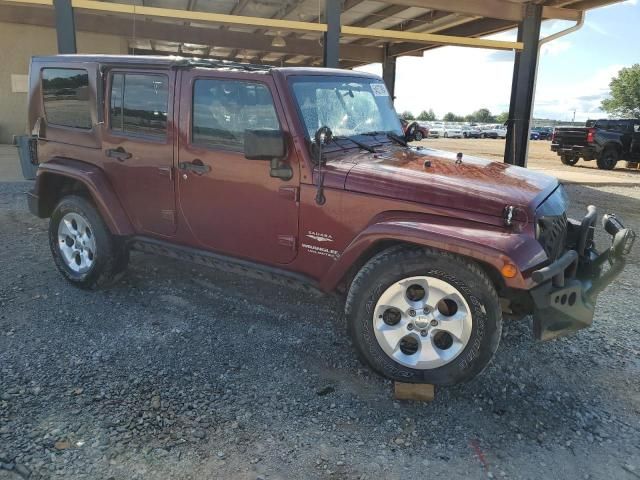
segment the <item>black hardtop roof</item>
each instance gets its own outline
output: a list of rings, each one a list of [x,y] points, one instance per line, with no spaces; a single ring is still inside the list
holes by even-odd
[[[80,54],[63,54],[47,56],[32,56],[32,61],[43,63],[76,63],[98,63],[102,65],[129,65],[143,67],[182,68],[206,68],[224,71],[238,71],[262,73],[269,73],[273,71],[282,72],[285,76],[292,75],[345,75],[363,77],[379,78],[379,76],[365,72],[347,70],[316,67],[277,67],[266,65],[245,63],[223,60],[176,56],[126,55]]]

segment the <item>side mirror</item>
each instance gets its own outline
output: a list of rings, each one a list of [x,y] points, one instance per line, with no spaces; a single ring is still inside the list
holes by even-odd
[[[247,159],[252,160],[269,160],[271,163],[270,176],[274,178],[279,178],[283,180],[290,180],[293,176],[293,171],[290,166],[282,162],[286,155],[286,148],[284,135],[282,131],[276,130],[246,130],[244,137],[244,154]]]
[[[284,133],[278,130],[245,130],[244,139],[244,154],[247,159],[252,160],[263,160],[282,159],[285,155],[286,151]]]

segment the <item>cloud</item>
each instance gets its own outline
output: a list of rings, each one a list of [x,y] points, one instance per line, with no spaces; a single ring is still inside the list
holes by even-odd
[[[543,45],[541,51],[541,55],[547,55],[556,56],[565,52],[571,49],[572,43],[566,40],[561,39],[557,39]]]
[[[465,115],[481,108],[488,108],[494,113],[499,113],[508,109],[513,71],[513,52],[496,52],[491,50],[459,47],[445,47],[426,52],[424,57],[402,57],[398,59],[396,86],[396,108],[399,112],[409,110],[415,113],[432,108],[439,117],[449,112]],[[362,68],[373,73],[381,74],[380,64]]]
[[[487,61],[492,62],[514,62],[514,52],[510,51],[495,51],[490,53],[487,57]]]
[[[590,118],[595,118],[605,116],[600,109],[600,102],[609,95],[609,84],[611,80],[624,65],[612,64],[594,71],[592,75],[582,81],[565,84],[556,83],[546,84],[540,84],[536,93],[534,116],[566,120],[571,119],[575,110],[576,120],[583,121]]]
[[[609,30],[600,26],[599,24],[591,20],[586,20],[585,23],[585,27],[603,36],[608,37],[617,37],[617,35],[615,35]]]

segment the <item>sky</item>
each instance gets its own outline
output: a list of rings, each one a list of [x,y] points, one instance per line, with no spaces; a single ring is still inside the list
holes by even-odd
[[[640,62],[640,0],[627,0],[621,3],[588,11],[584,26],[579,30],[543,46],[540,58],[533,117],[572,121],[575,112],[576,121],[606,116],[599,108],[600,101],[607,96],[609,83],[620,69]],[[425,53],[423,57],[400,57],[397,62],[396,97],[395,105],[398,112],[408,110],[417,115],[420,111],[432,108],[439,118],[449,111],[463,116],[485,106],[494,114],[508,110],[513,70],[513,52],[460,47],[443,47]],[[571,26],[574,22],[550,20],[543,22],[541,38]],[[504,40],[515,41],[517,33],[513,30],[486,37]],[[360,68],[381,75],[381,64],[374,64]]]

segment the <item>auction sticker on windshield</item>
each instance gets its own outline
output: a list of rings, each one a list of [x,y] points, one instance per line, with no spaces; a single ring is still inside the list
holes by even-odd
[[[370,86],[374,96],[389,96],[388,92],[384,83],[371,83]]]

